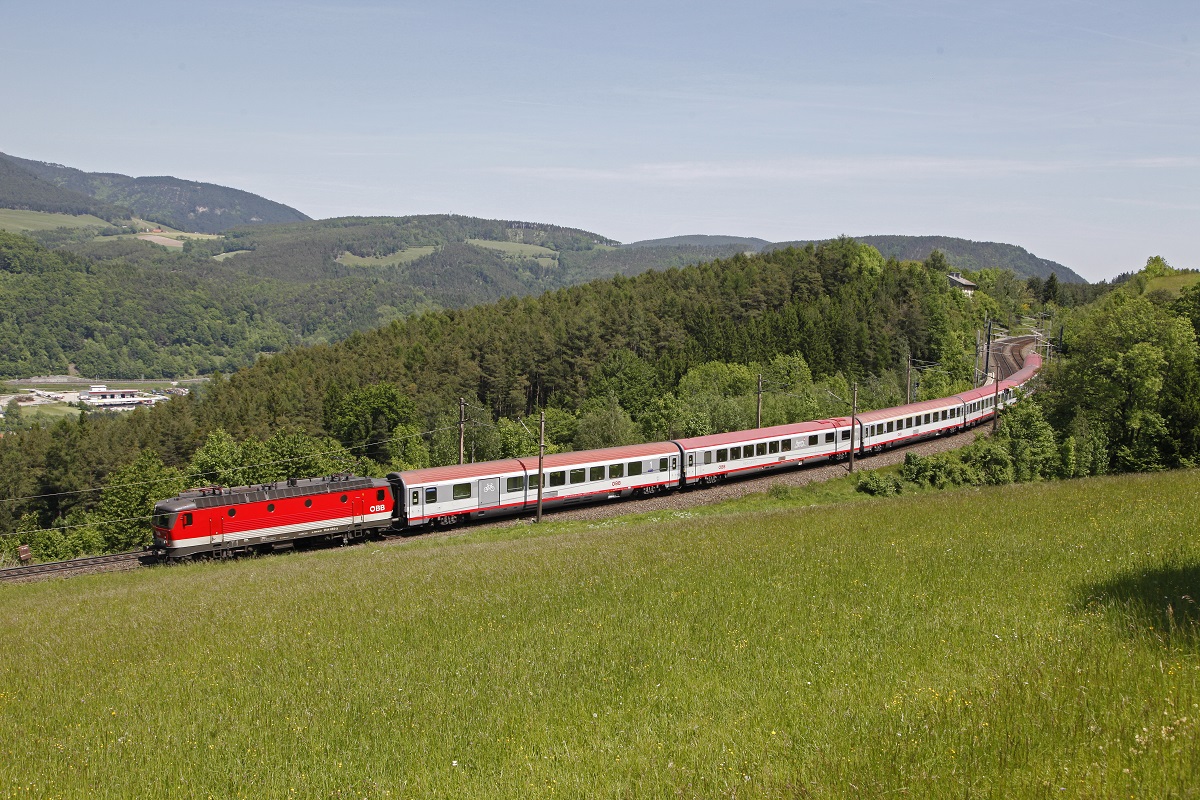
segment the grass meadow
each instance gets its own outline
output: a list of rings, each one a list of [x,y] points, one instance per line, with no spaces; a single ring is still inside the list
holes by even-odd
[[[348,252],[342,253],[336,260],[340,263],[350,266],[370,267],[394,266],[409,263],[434,252],[437,248],[433,245],[407,248],[386,256],[372,257],[361,257]]]
[[[12,209],[0,209],[0,230],[17,233],[55,229],[61,227],[77,228],[88,227],[106,228],[110,225],[104,220],[91,215],[72,215]]]
[[[1200,471],[857,500],[813,508],[792,491],[774,491],[720,508],[578,523],[552,522],[352,548],[0,587],[0,797],[680,797],[796,798],[909,796],[927,798],[1194,797],[1200,790],[1200,614]]]

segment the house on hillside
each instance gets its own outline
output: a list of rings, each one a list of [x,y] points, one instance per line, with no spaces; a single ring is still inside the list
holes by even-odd
[[[950,272],[948,276],[950,287],[960,289],[966,296],[971,297],[977,288],[977,284],[969,280],[964,278],[960,272]]]

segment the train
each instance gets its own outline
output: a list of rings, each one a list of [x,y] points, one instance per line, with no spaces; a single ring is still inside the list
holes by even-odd
[[[540,475],[536,456],[412,470],[388,474],[386,479],[340,474],[240,487],[213,486],[190,490],[156,504],[151,521],[154,553],[162,559],[175,560],[275,550],[314,540],[349,542],[385,532],[417,532],[431,527],[531,513],[536,509],[540,483],[543,510],[550,511],[580,504],[694,488],[730,478],[848,458],[852,449],[858,457],[969,428],[992,419],[999,409],[1014,402],[1041,367],[1041,357],[1032,351],[1025,357],[1021,369],[1004,380],[952,396],[841,417],[651,443],[545,455]]]

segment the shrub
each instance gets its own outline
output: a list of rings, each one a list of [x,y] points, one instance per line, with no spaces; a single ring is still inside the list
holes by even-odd
[[[877,471],[871,471],[861,474],[856,485],[856,490],[870,495],[887,497],[899,495],[902,491],[902,483],[900,477],[890,474],[885,475]]]

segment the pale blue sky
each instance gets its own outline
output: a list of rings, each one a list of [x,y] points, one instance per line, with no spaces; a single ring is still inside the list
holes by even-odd
[[[872,234],[940,234],[1015,243],[1095,280],[1138,267],[1158,253],[1177,266],[1200,266],[1200,2],[1114,2],[570,3],[85,3],[0,1],[1,151],[86,169],[140,175],[168,174],[248,189],[318,217],[449,212],[577,226],[624,241],[692,233],[744,235],[774,240]]]

